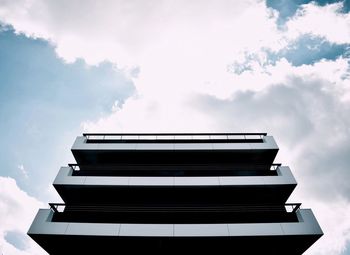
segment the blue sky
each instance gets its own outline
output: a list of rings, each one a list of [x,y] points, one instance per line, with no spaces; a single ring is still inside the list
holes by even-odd
[[[267,6],[271,7],[279,12],[279,24],[283,25],[286,21],[296,13],[300,6],[300,5],[307,4],[313,2],[317,3],[318,5],[322,6],[333,3],[342,2],[343,4],[342,11],[346,13],[350,10],[350,2],[347,0],[343,1],[335,0],[321,0],[317,1],[307,0],[267,0],[266,2]]]
[[[133,94],[134,88],[132,81],[127,77],[111,63],[104,62],[96,66],[87,66],[82,59],[71,64],[67,64],[55,54],[54,48],[45,40],[28,38],[22,35],[15,34],[13,28],[8,28],[0,34],[0,70],[1,74],[0,79],[0,98],[1,104],[0,113],[1,133],[0,138],[3,145],[0,149],[1,161],[4,168],[2,174],[15,178],[22,187],[32,195],[47,200],[46,194],[41,191],[48,188],[47,183],[51,182],[61,164],[71,158],[69,148],[76,135],[83,131],[80,125],[83,120],[93,120],[110,112],[116,101],[121,106],[124,99]],[[23,166],[27,176],[21,170],[19,166]],[[37,180],[41,180],[38,184]]]
[[[22,0],[0,2],[0,138],[2,142],[0,148],[0,205],[5,209],[0,211],[0,247],[4,254],[45,254],[25,234],[38,208],[58,199],[51,186],[59,167],[73,161],[70,148],[76,136],[86,131],[110,132],[161,131],[195,131],[268,132],[274,136],[280,147],[279,161],[290,166],[300,184],[291,200],[304,203],[305,207],[312,207],[326,235],[306,254],[317,255],[332,255],[349,254],[350,232],[350,186],[347,181],[350,176],[348,172],[350,146],[350,54],[350,1],[250,1],[240,0],[204,1],[193,3],[183,0],[175,1],[151,1],[147,2],[120,0],[101,3],[94,1],[52,1],[34,0],[30,3]],[[15,220],[23,215],[27,215],[21,221]]]
[[[346,43],[336,44],[330,42],[321,37],[317,37],[308,35],[305,35],[290,43],[287,47],[283,48],[279,51],[273,52],[266,50],[268,60],[264,65],[274,64],[278,61],[284,58],[294,66],[311,65],[316,63],[321,60],[334,60],[340,57],[345,56],[349,56],[350,50],[350,45]],[[250,70],[249,64],[251,64],[251,61],[255,59],[257,60],[257,56],[253,54],[251,55],[247,54],[246,58],[244,63],[240,62],[234,63],[231,67],[232,71],[239,73],[241,73],[246,70]]]

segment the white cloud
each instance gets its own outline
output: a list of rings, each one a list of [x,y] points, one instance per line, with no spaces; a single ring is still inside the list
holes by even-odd
[[[96,122],[88,122],[83,123],[84,129],[88,131],[106,131],[104,132],[123,131],[174,131],[213,131],[218,129],[222,123],[217,123],[214,116],[209,118],[206,112],[194,107],[193,103],[193,98],[198,94],[210,94],[198,90],[197,92],[189,91],[185,95],[186,87],[183,87],[184,92],[180,97],[172,90],[153,91],[153,95],[144,94],[130,98],[125,103],[122,109],[117,110]],[[232,83],[236,86],[225,89],[226,94],[217,94],[213,93],[217,98],[226,99],[230,99],[234,92],[251,90],[262,92],[274,84],[285,84],[292,77],[308,80],[312,79],[325,80],[333,85],[323,88],[337,95],[340,101],[350,101],[350,79],[343,79],[348,73],[348,59],[339,58],[333,61],[322,61],[318,62],[313,65],[304,65],[297,67],[293,66],[283,58],[274,65],[263,66],[256,64],[252,69],[241,74],[231,74]],[[249,105],[245,105],[249,111],[253,108]],[[291,88],[293,84],[288,83]]]
[[[26,234],[33,220],[35,215],[39,208],[44,206],[41,202],[30,196],[20,189],[17,185],[15,180],[9,177],[0,177],[0,248],[3,255],[28,255],[33,254],[37,255],[42,254],[46,254],[36,243],[29,238]],[[22,251],[9,242],[6,237],[10,232],[20,236],[23,248]]]
[[[275,52],[283,48],[304,34],[326,37],[332,42],[349,42],[349,15],[338,13],[342,3],[318,6],[313,3],[304,6],[286,25],[287,30],[278,30],[276,23],[279,13],[267,7],[262,0],[240,1],[223,0],[219,1],[161,1],[153,0],[146,3],[135,0],[104,1],[102,4],[95,1],[62,1],[24,0],[22,1],[4,1],[0,6],[0,20],[13,26],[16,31],[34,37],[45,38],[54,44],[58,55],[70,63],[80,57],[90,64],[98,64],[106,59],[130,70],[133,66],[139,66],[141,71],[139,77],[134,79],[138,93],[144,97],[158,98],[162,97],[180,100],[192,93],[207,93],[226,98],[234,91],[244,88],[255,89],[263,89],[262,83],[270,83],[271,76],[261,74],[262,82],[258,83],[254,80],[239,78],[227,72],[227,68],[230,63],[243,61],[249,55],[254,54],[259,61],[250,63],[254,69],[261,68],[261,64],[265,64],[268,58],[263,49],[268,49]]]
[[[244,57],[244,52],[257,52],[263,47],[278,50],[286,44],[276,26],[277,14],[266,7],[263,1],[230,0],[212,1],[169,1],[143,1],[131,0],[105,1],[101,4],[86,0],[83,4],[78,1],[52,1],[32,0],[30,1],[11,1],[0,4],[0,20],[13,26],[17,32],[23,33],[29,36],[47,39],[55,45],[57,54],[66,61],[71,62],[81,57],[89,64],[97,64],[107,59],[121,67],[131,68],[138,65],[141,71],[139,77],[134,81],[142,98],[158,99],[171,97],[173,101],[179,100],[194,92],[209,93],[221,96],[229,95],[231,91],[235,89],[233,76],[227,73],[227,65]]]
[[[323,37],[332,43],[345,44],[350,42],[350,13],[342,13],[341,10],[343,6],[342,1],[337,3],[330,4],[323,6],[319,6],[314,3],[310,3],[302,6],[298,11],[295,16],[286,23],[286,26],[288,30],[288,38],[296,38],[303,34],[310,34],[314,36]]]
[[[141,58],[146,60],[149,53],[159,55],[177,45],[178,49],[189,53],[193,43],[201,43],[198,45],[208,45],[214,42],[242,44],[253,46],[259,42],[237,22],[237,17],[242,17],[246,22],[251,14],[255,14],[257,19],[264,19],[265,13],[257,12],[257,7],[251,8],[251,4],[257,1],[201,1],[189,2],[184,0],[178,1],[150,1],[144,2],[135,0],[131,1],[122,0],[99,3],[95,1],[58,1],[53,1],[32,0],[30,1],[2,1],[0,12],[1,20],[14,26],[16,30],[31,36],[49,39],[56,45],[58,54],[69,62],[80,56],[90,63],[97,63],[106,59],[123,64],[136,60],[138,65]],[[238,39],[231,33],[229,41],[221,40],[224,35],[226,39],[229,32],[235,32],[236,29],[242,34]],[[270,28],[263,23],[259,28],[252,24],[251,28],[255,31],[260,28],[269,34]],[[273,42],[273,39],[260,35],[260,40]],[[159,54],[154,49],[160,50]]]

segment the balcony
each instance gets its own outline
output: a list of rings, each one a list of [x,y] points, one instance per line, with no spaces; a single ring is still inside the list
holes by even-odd
[[[272,163],[279,149],[272,136],[268,136],[264,133],[229,133],[209,134],[205,133],[199,134],[169,134],[86,134],[77,138],[72,148],[72,152],[78,164],[82,165],[99,164],[126,164],[136,162],[140,163],[175,164],[194,163],[209,164],[219,162],[222,164],[229,163],[237,166],[241,168],[255,166],[256,169],[267,170]]]
[[[84,176],[73,173],[79,170],[74,166],[61,168],[53,184],[61,197],[68,204],[79,203],[77,204],[95,203],[102,204],[107,203],[118,204],[122,203],[137,204],[159,204],[166,203],[205,204],[236,203],[285,203],[297,184],[289,168],[285,166],[273,165],[273,169],[269,170],[272,174],[261,176],[179,176],[153,176],[149,177],[145,176]]]
[[[116,252],[147,252],[169,254],[174,254],[180,252],[225,252],[233,250],[242,254],[257,254],[262,250],[268,254],[301,254],[323,234],[311,210],[294,208],[290,213],[296,216],[294,222],[236,223],[208,224],[141,224],[119,223],[92,223],[70,222],[54,222],[55,214],[63,213],[53,209],[40,209],[28,233],[38,243],[51,254],[71,254],[75,252],[91,254],[108,254]]]

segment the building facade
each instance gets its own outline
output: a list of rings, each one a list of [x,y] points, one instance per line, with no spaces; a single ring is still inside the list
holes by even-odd
[[[273,163],[279,149],[272,136],[262,133],[244,133],[148,134],[84,134],[76,139],[72,149],[76,163],[61,168],[53,184],[55,188],[63,200],[64,204],[51,203],[49,209],[40,209],[27,233],[50,254],[110,254],[132,252],[167,254],[194,252],[213,252],[223,254],[229,251],[233,254],[303,254],[323,233],[310,209],[301,209],[299,204],[285,203],[297,185],[289,167]]]

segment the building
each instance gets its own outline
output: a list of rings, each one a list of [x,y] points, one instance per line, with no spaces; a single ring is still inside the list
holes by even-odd
[[[225,133],[169,134],[85,134],[77,138],[72,148],[76,163],[60,169],[53,184],[65,204],[50,204],[50,209],[40,209],[27,233],[50,254],[114,254],[118,252],[134,252],[168,254],[195,252],[214,252],[221,255],[229,251],[236,254],[301,254],[311,246],[323,233],[310,209],[300,209],[300,204],[286,204],[287,200],[297,185],[289,167],[273,163],[279,149],[273,138],[263,133]]]

